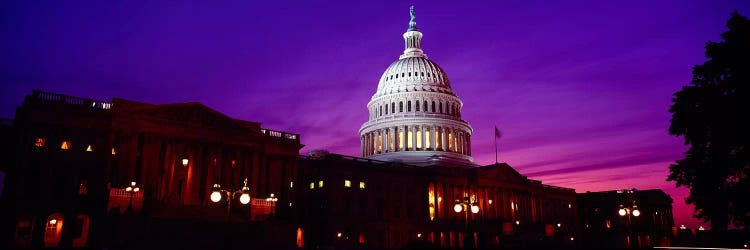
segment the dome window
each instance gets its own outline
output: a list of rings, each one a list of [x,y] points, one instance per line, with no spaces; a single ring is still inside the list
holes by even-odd
[[[426,112],[428,111],[428,106],[427,101],[423,101],[423,111]]]
[[[424,75],[425,77],[424,72],[419,72],[421,73],[421,77],[424,77]]]
[[[420,105],[419,101],[416,101],[415,109],[416,111],[420,111]]]
[[[401,77],[405,77],[405,73],[403,73],[402,72]]]
[[[403,103],[401,100],[399,103],[399,112],[403,112]]]
[[[413,102],[409,101],[407,103],[407,112],[411,112],[411,109],[412,103]]]
[[[443,111],[443,105],[441,101],[439,104],[439,111],[442,115]]]
[[[397,76],[394,78],[398,79],[398,74],[394,75]]]
[[[391,107],[391,113],[395,113],[395,104],[396,103],[392,102]]]
[[[408,76],[411,77],[411,72],[410,73],[409,71]]]

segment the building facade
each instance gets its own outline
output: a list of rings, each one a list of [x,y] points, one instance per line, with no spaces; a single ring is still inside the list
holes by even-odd
[[[233,189],[241,188],[246,177],[252,198],[252,207],[235,202],[231,212],[233,222],[262,220],[272,212],[266,198],[273,192],[280,203],[291,199],[287,183],[297,177],[298,151],[301,147],[299,135],[261,128],[260,124],[231,118],[198,103],[155,105],[117,99],[107,102],[38,91],[34,91],[17,110],[13,128],[14,156],[8,172],[3,202],[7,204],[9,219],[3,227],[13,246],[54,247],[110,246],[121,240],[116,237],[133,237],[149,244],[154,243],[163,232],[143,230],[160,226],[175,236],[207,231],[188,232],[170,221],[196,220],[208,223],[217,222],[223,223],[227,215],[224,201],[215,204],[209,198],[214,184]],[[192,239],[206,238],[205,233]]]
[[[583,239],[587,246],[607,248],[618,247],[628,247],[647,248],[657,246],[670,246],[676,232],[672,211],[672,198],[661,190],[656,189],[648,190],[618,190],[599,192],[589,192],[578,194],[577,199],[582,235]]]
[[[419,166],[332,154],[314,154],[300,160],[300,188],[295,190],[300,204],[301,218],[308,218],[302,224],[308,250],[329,247],[348,249],[359,247],[370,248],[402,248],[411,244],[426,244],[446,248],[549,246],[576,246],[578,224],[574,190],[546,185],[521,175],[506,164],[497,164],[467,168],[437,165]],[[454,208],[466,196],[477,208],[476,213],[465,210],[457,213]]]

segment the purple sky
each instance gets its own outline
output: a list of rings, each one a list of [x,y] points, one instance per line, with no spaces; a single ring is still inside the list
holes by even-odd
[[[402,34],[408,26],[408,5],[416,4],[418,28],[424,33],[423,47],[428,56],[445,69],[464,104],[463,117],[474,127],[473,148],[475,161],[482,164],[494,163],[493,126],[497,125],[505,135],[500,141],[500,158],[523,174],[548,184],[575,188],[578,192],[633,188],[641,189],[662,188],[675,199],[675,224],[700,225],[700,221],[689,218],[692,209],[682,202],[688,191],[665,181],[669,164],[683,155],[682,139],[668,135],[670,96],[691,79],[691,66],[704,62],[704,44],[710,40],[717,41],[732,10],[748,16],[750,5],[746,0],[724,1],[506,1],[468,2],[470,1],[374,1],[367,3],[320,1],[243,1],[216,3],[177,1],[41,1],[3,1],[0,5],[0,108],[0,117],[11,117],[25,95],[36,89],[106,100],[116,97],[153,103],[200,102],[230,116],[263,123],[263,127],[302,134],[303,150],[322,149],[355,156],[359,154],[358,128],[367,118],[366,106],[385,68],[403,51]]]

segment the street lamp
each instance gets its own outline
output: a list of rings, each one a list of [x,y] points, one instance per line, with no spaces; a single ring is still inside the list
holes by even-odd
[[[479,208],[478,204],[475,199],[468,196],[464,196],[462,200],[455,200],[454,211],[458,213],[464,212],[465,218],[465,237],[464,242],[467,242],[467,238],[474,236],[470,236],[468,220],[469,212],[470,211],[475,214],[479,212]]]
[[[626,225],[628,241],[627,242],[629,248],[631,245],[631,241],[633,228],[632,225],[632,217],[639,217],[641,213],[636,204],[635,200],[633,200],[633,205],[630,207],[625,207],[625,206],[621,204],[617,214],[622,217],[628,216],[627,217],[627,223]]]
[[[213,191],[210,197],[211,201],[216,203],[221,201],[222,197],[222,193],[226,194],[227,200],[227,223],[231,223],[231,204],[233,199],[235,195],[239,194],[240,196],[239,200],[242,204],[246,204],[250,203],[251,199],[249,192],[250,190],[247,184],[247,178],[245,178],[243,186],[240,190],[234,191],[230,191],[222,189],[218,183],[213,185]]]
[[[272,194],[271,192],[270,197],[266,198],[266,201],[271,203],[271,207],[270,216],[268,217],[272,217],[274,212],[275,204],[277,202],[278,198],[275,197],[273,192]]]
[[[135,193],[139,192],[140,189],[137,186],[135,181],[130,182],[130,186],[126,187],[125,190],[129,195],[129,206],[128,204],[127,212],[132,212],[133,207],[132,206],[133,201],[133,197]]]
[[[217,203],[221,201],[222,197],[222,193],[226,194],[227,200],[226,207],[227,205],[227,217],[226,215],[227,230],[232,229],[228,226],[231,224],[231,214],[232,202],[235,196],[239,194],[240,196],[239,200],[241,204],[247,204],[251,202],[250,191],[249,187],[247,185],[247,178],[245,178],[243,186],[240,190],[232,191],[221,189],[221,185],[217,183],[213,185],[213,191],[210,196],[211,201]],[[226,238],[225,240],[227,249],[231,249],[232,242],[229,231],[225,234]],[[252,205],[249,207],[252,208]]]

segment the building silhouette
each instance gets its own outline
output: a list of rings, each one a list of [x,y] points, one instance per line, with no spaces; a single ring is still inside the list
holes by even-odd
[[[260,123],[234,119],[198,103],[150,104],[116,98],[108,102],[35,90],[25,98],[10,126],[0,126],[5,156],[0,161],[7,168],[6,187],[0,201],[3,218],[0,228],[1,246],[15,247],[218,248],[304,249],[399,248],[414,246],[456,247],[548,247],[581,246],[580,240],[595,235],[582,229],[579,223],[591,224],[598,218],[578,216],[591,207],[585,195],[577,197],[573,189],[551,186],[523,176],[506,163],[479,165],[472,160],[472,127],[460,117],[464,105],[452,88],[446,72],[427,57],[421,47],[422,33],[417,30],[413,8],[403,54],[386,69],[367,108],[370,116],[360,129],[361,158],[317,151],[300,157],[300,135],[263,128]],[[251,197],[246,204],[232,194],[227,197],[219,194],[219,189],[238,190]]]
[[[583,242],[590,247],[629,247],[645,248],[657,246],[670,246],[676,232],[672,211],[672,198],[661,190],[656,189],[646,190],[632,190],[618,190],[599,192],[589,192],[577,194],[577,198]]]

